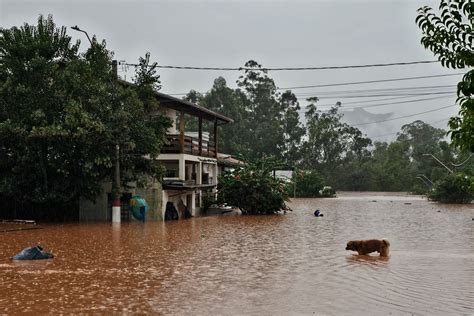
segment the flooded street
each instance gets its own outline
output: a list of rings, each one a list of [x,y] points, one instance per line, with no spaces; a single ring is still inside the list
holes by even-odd
[[[273,216],[235,216],[205,217],[173,222],[122,223],[119,227],[111,224],[85,224],[43,225],[43,229],[4,232],[0,233],[0,312],[5,313],[34,312],[39,313],[120,312],[172,314],[253,314],[257,315],[320,314],[474,314],[474,205],[445,205],[429,202],[417,196],[344,193],[333,199],[295,199],[290,205],[294,211],[285,215]],[[344,249],[349,239],[387,238],[391,244],[390,257],[386,259],[357,255]],[[24,248],[39,243],[55,254],[55,259],[29,262],[12,262],[8,259]],[[316,218],[312,214],[317,207],[325,217]]]

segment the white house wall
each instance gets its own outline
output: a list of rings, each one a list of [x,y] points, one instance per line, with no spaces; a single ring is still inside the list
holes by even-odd
[[[188,178],[191,178],[189,173],[192,172],[191,165],[192,163],[196,164],[196,184],[202,184],[202,174],[207,173],[213,184],[217,185],[217,160],[212,158],[183,154],[168,154],[160,154],[157,159],[160,161],[179,161],[179,167],[178,178],[163,178],[166,180],[186,180],[186,162],[190,170],[188,170]],[[171,190],[163,190],[162,195],[162,203],[161,212],[162,218],[164,218],[166,209],[166,202],[171,201],[177,209],[178,200],[181,200],[188,208],[193,216],[198,216],[200,212],[200,207],[196,207],[196,194],[199,194],[199,205],[202,205],[202,192],[199,188],[191,191],[182,192]],[[191,205],[187,205],[187,195],[191,195]]]

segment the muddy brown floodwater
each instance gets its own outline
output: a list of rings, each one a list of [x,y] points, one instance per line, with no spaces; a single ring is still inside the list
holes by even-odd
[[[474,314],[474,205],[455,206],[431,203],[417,196],[345,193],[334,199],[295,199],[291,204],[294,212],[278,216],[238,216],[204,217],[174,222],[125,223],[115,227],[111,223],[91,224],[46,225],[41,229],[0,233],[0,312],[14,314],[21,312],[40,313],[145,313],[183,315],[226,315],[351,314]],[[344,249],[348,239],[388,238],[392,244],[390,257],[384,260],[371,256],[358,256]],[[23,248],[40,243],[57,257],[51,261],[12,262],[8,259]],[[316,219],[312,214],[317,207],[325,216]]]

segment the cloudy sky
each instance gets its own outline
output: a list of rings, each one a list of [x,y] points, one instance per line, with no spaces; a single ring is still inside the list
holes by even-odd
[[[415,23],[416,9],[424,5],[436,7],[440,0],[394,0],[258,1],[190,1],[175,0],[171,1],[43,0],[0,0],[0,27],[8,28],[26,23],[35,24],[39,14],[52,14],[57,26],[78,26],[100,40],[105,39],[110,50],[115,51],[115,59],[133,63],[147,52],[151,52],[151,60],[163,65],[209,67],[239,67],[252,58],[267,68],[338,66],[435,60],[432,54],[420,45],[421,34]],[[406,117],[385,122],[360,126],[369,136],[384,139],[394,138],[401,125],[420,119],[439,127],[445,127],[448,117],[457,113],[457,107],[440,108],[455,104],[455,96],[443,92],[455,91],[454,87],[461,75],[421,79],[316,88],[294,89],[295,94],[302,100],[309,96],[319,96],[321,108],[339,101],[347,108],[362,107],[370,113],[392,113],[391,118]],[[460,73],[442,67],[438,64],[422,64],[418,65],[332,70],[294,71],[275,71],[270,73],[279,88],[379,80]],[[214,71],[161,69],[160,74],[164,93],[176,94],[185,93],[192,89],[203,92],[208,91],[216,77],[223,76],[232,88],[240,73],[236,71]],[[84,49],[89,45],[84,34],[69,30],[69,34],[75,39],[80,39]],[[130,79],[134,69],[120,69],[120,75]],[[414,90],[398,90],[409,87]]]

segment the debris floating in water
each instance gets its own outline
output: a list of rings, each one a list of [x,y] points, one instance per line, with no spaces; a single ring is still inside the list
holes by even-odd
[[[53,254],[47,252],[43,250],[43,248],[39,245],[32,247],[28,247],[22,250],[22,251],[11,258],[13,260],[33,260],[50,259],[54,257]]]

